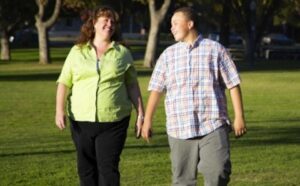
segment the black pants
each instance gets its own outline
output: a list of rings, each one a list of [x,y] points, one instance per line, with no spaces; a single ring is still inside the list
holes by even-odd
[[[80,180],[80,186],[120,186],[120,179],[119,166],[120,156],[123,149],[127,134],[127,130],[129,123],[130,118],[129,116],[117,122],[104,123],[84,122],[80,122],[74,121],[70,119],[71,123],[70,127],[72,136],[77,152],[77,161],[78,173]]]

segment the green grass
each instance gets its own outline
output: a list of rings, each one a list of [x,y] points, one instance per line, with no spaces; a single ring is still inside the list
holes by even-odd
[[[78,185],[75,150],[70,137],[70,133],[68,129],[62,132],[57,129],[54,125],[56,80],[64,58],[69,49],[55,49],[53,54],[54,58],[53,64],[44,66],[37,64],[37,50],[14,50],[12,55],[14,59],[12,63],[0,62],[0,186],[6,186],[40,186],[68,186]],[[256,70],[243,70],[241,73],[245,112],[248,128],[248,134],[240,139],[235,139],[231,133],[231,157],[233,165],[230,186],[254,186],[261,185],[265,186],[300,185],[300,101],[299,97],[300,87],[300,65],[295,62],[269,62],[270,69],[267,63],[258,64]],[[161,101],[154,120],[154,137],[150,144],[134,139],[132,122],[129,130],[125,148],[122,154],[120,166],[121,172],[121,182],[123,186],[158,185],[165,186],[171,184],[171,174],[168,143],[164,125],[165,121],[163,102]],[[139,80],[145,104],[148,97],[147,86],[150,78],[149,71],[141,66],[142,61],[137,61],[137,67],[139,71]],[[199,175],[199,185],[203,185],[202,175]],[[229,103],[229,111],[232,116],[232,109]]]

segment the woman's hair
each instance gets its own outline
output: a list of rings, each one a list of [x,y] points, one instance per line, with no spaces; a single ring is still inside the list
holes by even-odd
[[[173,16],[176,13],[180,12],[184,14],[185,17],[189,20],[193,21],[194,23],[194,29],[196,30],[200,29],[198,28],[199,24],[199,18],[195,10],[189,7],[181,7],[183,8],[178,8],[178,9],[174,11]]]
[[[113,18],[115,23],[115,30],[111,38],[111,40],[116,41],[120,41],[121,39],[120,29],[119,22],[119,16],[117,12],[112,8],[108,6],[100,6],[102,7],[98,7],[89,13],[89,17],[86,21],[82,26],[80,32],[80,34],[76,42],[77,45],[83,45],[87,43],[88,42],[93,40],[95,36],[94,24],[100,16],[101,17],[106,17]]]

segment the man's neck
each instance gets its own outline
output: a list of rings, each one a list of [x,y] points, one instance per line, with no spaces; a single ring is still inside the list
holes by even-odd
[[[184,42],[190,46],[193,46],[199,35],[197,31],[191,31],[187,36],[185,40],[182,42]]]

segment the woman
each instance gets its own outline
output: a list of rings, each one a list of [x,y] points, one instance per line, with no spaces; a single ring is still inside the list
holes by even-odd
[[[70,89],[70,93],[68,97],[68,115],[70,120],[72,137],[77,151],[77,160],[78,172],[80,179],[80,184],[85,186],[102,185],[120,185],[119,163],[120,157],[125,141],[131,113],[131,102],[137,111],[136,130],[137,128],[137,137],[139,137],[143,120],[144,110],[136,73],[130,52],[123,46],[116,42],[118,39],[118,24],[119,18],[117,13],[111,7],[101,7],[94,10],[87,21],[82,27],[80,36],[76,44],[71,50],[67,57],[58,81],[56,104],[56,124],[59,129],[64,129],[66,125],[65,114],[65,99],[68,89]]]

